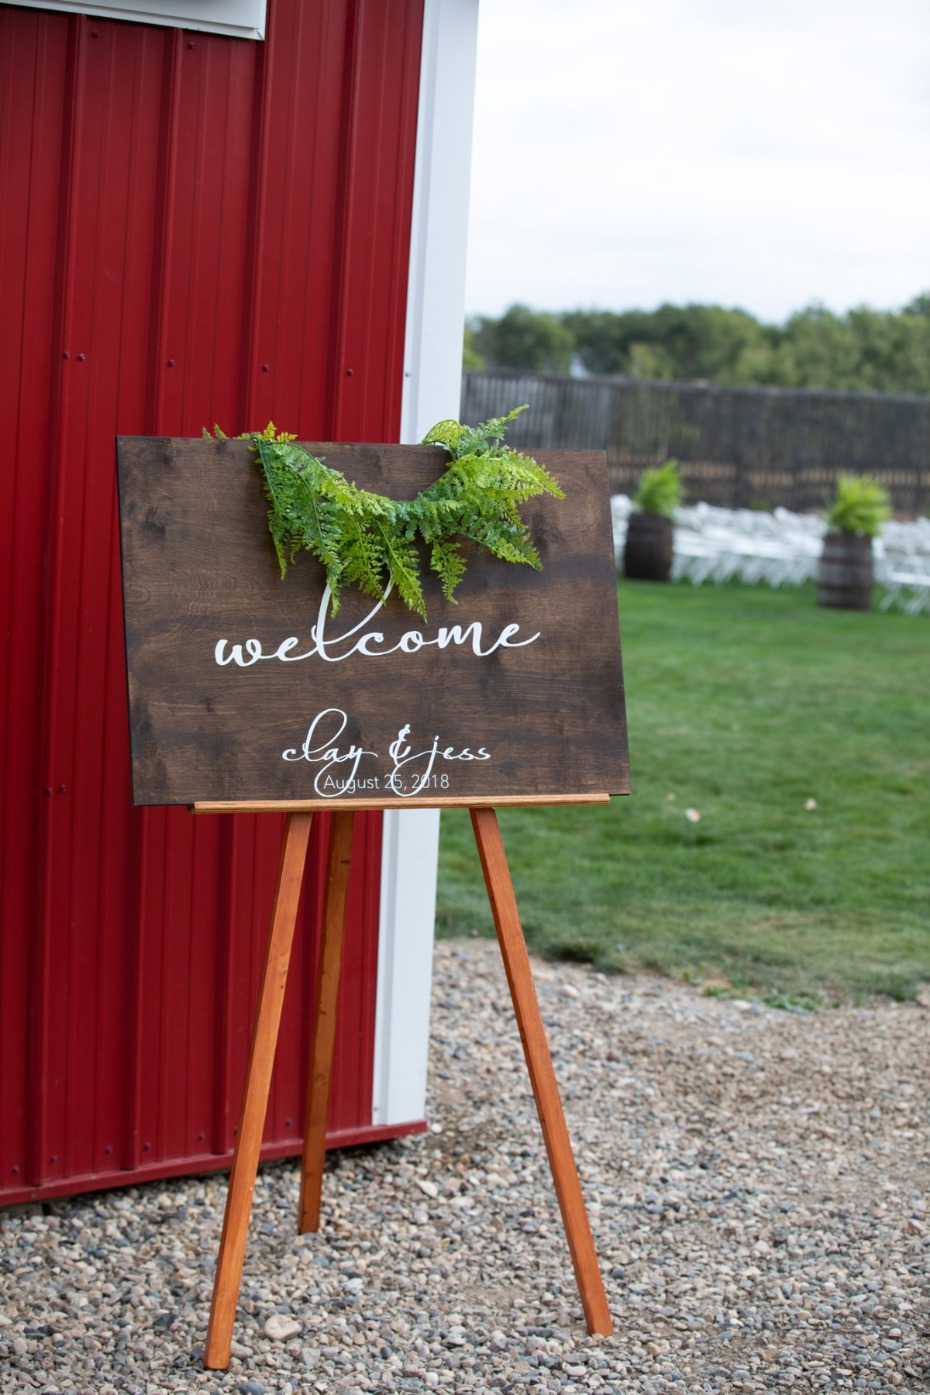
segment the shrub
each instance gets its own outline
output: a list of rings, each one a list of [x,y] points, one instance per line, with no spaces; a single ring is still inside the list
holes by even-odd
[[[890,498],[886,490],[866,476],[841,476],[837,482],[836,494],[827,516],[828,527],[833,530],[872,537],[877,535],[883,521],[889,517],[891,510]]]
[[[683,500],[683,491],[679,475],[679,462],[671,458],[661,466],[647,468],[641,477],[638,489],[633,499],[634,506],[641,511],[646,513],[671,517]]]

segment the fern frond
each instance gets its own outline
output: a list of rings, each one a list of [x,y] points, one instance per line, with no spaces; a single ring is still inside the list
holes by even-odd
[[[380,539],[372,529],[369,522],[355,513],[346,512],[343,520],[345,528],[344,539],[344,560],[343,579],[347,585],[355,585],[366,595],[383,600],[385,595],[385,558]]]
[[[419,575],[419,559],[415,545],[387,525],[383,518],[376,518],[373,522],[373,529],[379,538],[385,561],[385,566],[391,582],[406,605],[426,620],[427,612]]]
[[[341,499],[340,481],[348,489],[352,489],[338,472],[330,470],[320,461],[288,443],[272,441],[261,436],[254,436],[254,445],[262,465],[266,494],[272,506],[269,512],[269,526],[278,558],[282,579],[301,548],[311,551],[323,563],[333,596],[334,612],[337,608],[343,564],[341,537],[341,511],[345,506]]]
[[[450,419],[444,419],[433,426],[423,438],[422,444],[437,444],[443,446],[454,459],[459,442],[465,430],[457,421]]]
[[[474,454],[483,455],[495,449],[495,442],[499,444],[503,441],[508,424],[528,408],[529,404],[522,404],[503,417],[493,418],[475,427],[460,426],[456,442],[456,449],[452,451],[453,459],[458,459]],[[507,447],[509,454],[518,455]]]
[[[466,569],[466,563],[461,554],[460,544],[447,539],[438,538],[433,542],[430,552],[430,567],[439,579],[445,599],[454,602],[454,592]]]

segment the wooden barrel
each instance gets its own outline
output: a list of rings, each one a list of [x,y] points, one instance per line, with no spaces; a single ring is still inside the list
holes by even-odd
[[[867,610],[871,607],[873,584],[873,565],[871,537],[832,531],[826,535],[819,565],[817,583],[817,604],[826,607]]]
[[[659,581],[667,581],[671,572],[673,549],[673,520],[666,516],[636,512],[629,516],[623,563],[624,574],[627,578]]]

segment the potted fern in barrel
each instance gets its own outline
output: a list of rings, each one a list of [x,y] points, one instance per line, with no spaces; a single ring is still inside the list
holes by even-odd
[[[629,517],[623,561],[623,572],[627,578],[660,581],[668,581],[671,572],[673,549],[673,516],[683,499],[678,460],[670,459],[660,466],[647,468],[643,473],[633,501],[634,508]]]
[[[817,604],[825,607],[867,610],[871,606],[874,575],[872,540],[891,511],[889,495],[883,487],[866,476],[841,476],[837,482],[836,495],[827,516],[827,531],[819,564],[817,584]]]

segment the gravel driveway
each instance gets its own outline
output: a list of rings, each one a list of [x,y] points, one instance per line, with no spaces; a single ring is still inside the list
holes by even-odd
[[[386,1391],[552,1392],[919,1391],[930,1390],[930,1221],[928,1214],[930,1007],[892,1004],[803,1015],[703,996],[698,989],[647,978],[606,978],[578,965],[533,965],[616,1327],[613,1338],[589,1338],[584,1327],[496,944],[477,940],[437,945],[430,1083],[430,1134],[330,1156],[324,1192],[324,1230],[296,1238],[297,1172],[292,1161],[263,1167],[257,1187],[230,1372],[204,1372],[200,1363],[226,1187],[222,1176],[168,1182],[7,1212],[0,1221],[0,1389],[101,1395],[206,1390],[246,1395]]]

